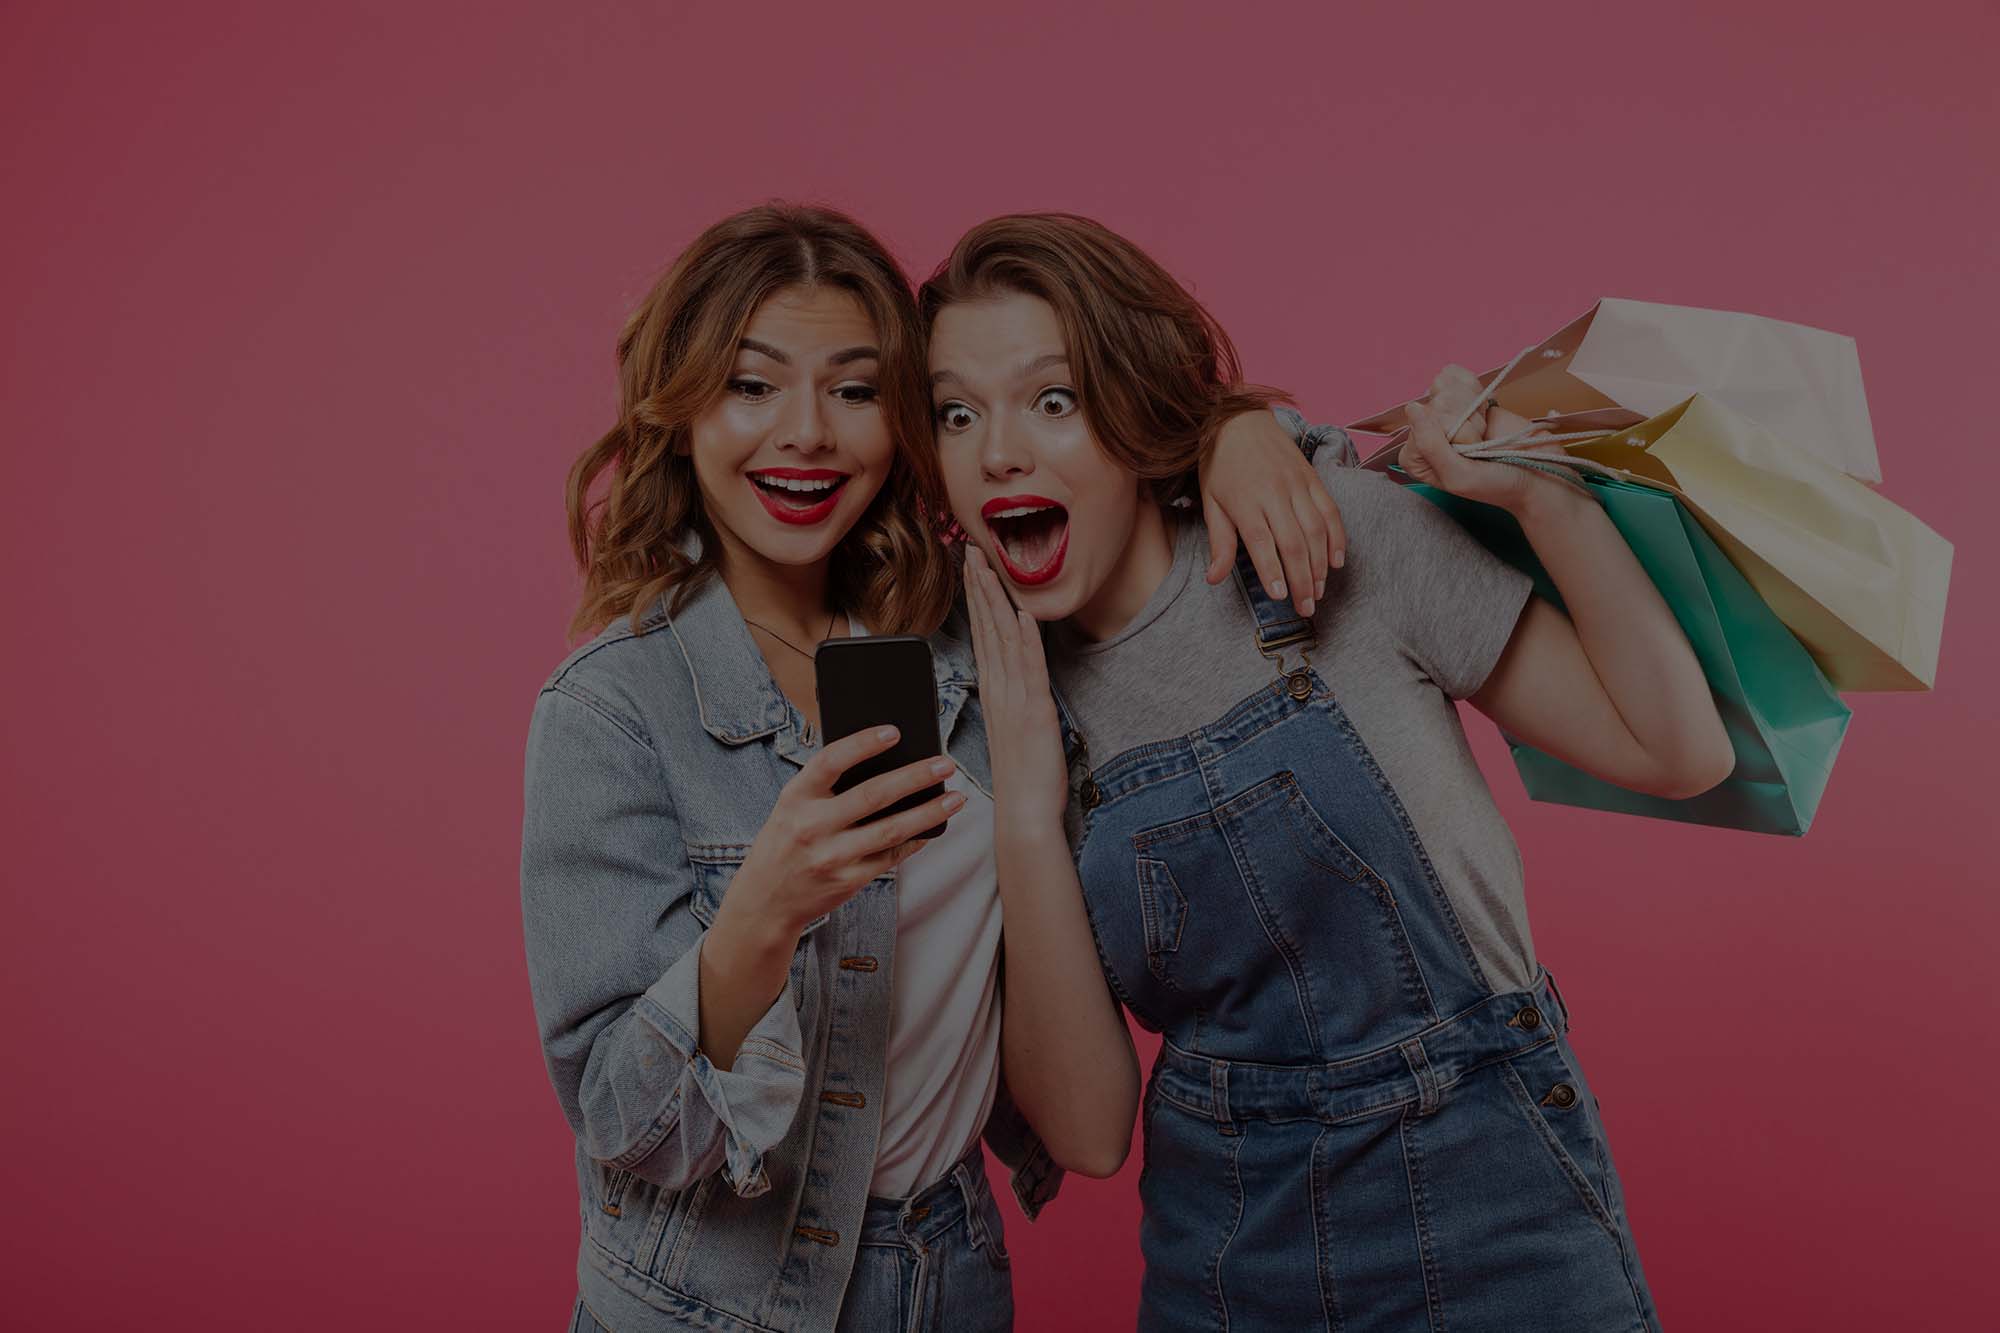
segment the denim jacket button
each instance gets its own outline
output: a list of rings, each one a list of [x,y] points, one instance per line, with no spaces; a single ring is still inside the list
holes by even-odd
[[[1085,779],[1079,790],[1079,796],[1083,809],[1087,811],[1095,809],[1101,802],[1101,791],[1093,779]]]
[[[1515,1024],[1525,1030],[1532,1031],[1538,1029],[1544,1019],[1539,1009],[1531,1005],[1519,1011],[1514,1020]]]
[[[1564,1082],[1555,1085],[1544,1100],[1544,1104],[1552,1105],[1558,1109],[1566,1110],[1576,1106],[1578,1094],[1572,1085]]]

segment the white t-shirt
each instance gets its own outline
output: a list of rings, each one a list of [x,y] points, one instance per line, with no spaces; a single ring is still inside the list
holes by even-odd
[[[997,1000],[1002,919],[994,844],[995,812],[990,798],[956,771],[943,786],[968,798],[937,836],[898,867],[898,920],[892,967],[892,1004],[881,1125],[870,1195],[905,1199],[938,1180],[979,1139],[998,1090],[1001,1010]],[[860,637],[872,632],[857,618],[849,616],[849,633]]]
[[[906,1198],[940,1178],[977,1139],[990,1112],[998,1085],[1001,1009],[996,1001],[1002,918],[994,850],[994,812],[991,800],[956,772],[944,784],[968,800],[947,822],[946,831],[899,866],[899,909],[892,973],[892,1005],[886,1087],[879,1145],[870,1192],[879,1197]]]

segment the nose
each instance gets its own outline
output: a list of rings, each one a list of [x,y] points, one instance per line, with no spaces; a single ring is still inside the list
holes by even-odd
[[[980,442],[978,456],[984,479],[991,481],[1001,481],[1030,474],[1034,469],[1032,454],[1002,421],[990,420]]]
[[[809,391],[794,395],[790,410],[782,420],[783,439],[780,447],[792,449],[807,455],[816,454],[832,447],[833,435],[828,417],[827,395]]]

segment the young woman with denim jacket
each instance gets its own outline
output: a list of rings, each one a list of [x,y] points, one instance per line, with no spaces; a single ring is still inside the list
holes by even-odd
[[[619,342],[620,422],[571,470],[569,523],[586,588],[574,628],[597,632],[552,673],[537,699],[528,742],[522,880],[528,964],[548,1068],[575,1137],[582,1233],[574,1326],[619,1329],[983,1329],[1011,1326],[1008,1264],[978,1145],[982,1135],[1014,1170],[1014,1188],[1030,1217],[1055,1191],[1062,1167],[1104,1171],[1122,1156],[1068,1130],[1103,1122],[1103,1108],[1050,1097],[1089,1046],[998,1015],[1001,899],[993,878],[990,773],[966,636],[944,627],[957,569],[921,515],[940,512],[919,326],[908,283],[872,236],[831,210],[772,205],[718,222],[684,253],[632,316]],[[832,794],[838,773],[892,740],[864,734],[817,748],[810,650],[819,638],[871,632],[931,633],[945,758]],[[1220,484],[1266,557],[1305,541],[1310,527],[1272,461],[1302,463],[1269,417],[1232,423]],[[861,826],[862,816],[943,779],[949,790],[923,807]],[[941,822],[947,832],[927,846],[913,835]]]
[[[1093,935],[1114,995],[1164,1041],[1144,1095],[1143,1329],[1643,1330],[1657,1327],[1595,1104],[1565,1036],[1567,1011],[1528,941],[1518,853],[1465,744],[1454,701],[1467,698],[1510,733],[1611,780],[1664,795],[1692,795],[1727,776],[1732,750],[1694,655],[1636,560],[1586,493],[1531,469],[1466,459],[1447,444],[1435,411],[1417,406],[1405,465],[1418,479],[1514,514],[1568,604],[1560,612],[1427,502],[1325,450],[1319,471],[1339,503],[1351,554],[1303,608],[1282,607],[1249,577],[1222,588],[1197,581],[1207,539],[1172,510],[1228,349],[1222,330],[1162,269],[1127,241],[1078,217],[1002,217],[972,230],[924,288],[941,463],[955,515],[970,533],[972,631],[992,742],[1000,873],[1074,909],[1009,915],[1010,953],[1052,958],[1057,935]],[[1111,1098],[1079,1098],[1103,1143],[1126,1142],[1139,1100],[1133,1046],[1120,1026],[1073,1021]],[[1010,972],[1010,1023],[1050,991]],[[1439,395],[1469,407],[1478,382],[1454,367],[1438,380]],[[1460,442],[1526,427],[1491,407]]]

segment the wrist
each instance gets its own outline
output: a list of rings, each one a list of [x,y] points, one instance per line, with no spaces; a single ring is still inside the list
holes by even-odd
[[[1525,530],[1556,523],[1573,522],[1578,513],[1599,508],[1597,501],[1588,491],[1551,478],[1534,477],[1516,498],[1505,507]]]
[[[788,959],[795,948],[804,923],[793,926],[778,913],[760,908],[745,908],[737,894],[726,895],[709,929],[705,953],[726,968],[746,967],[756,969],[769,966],[775,959]]]

